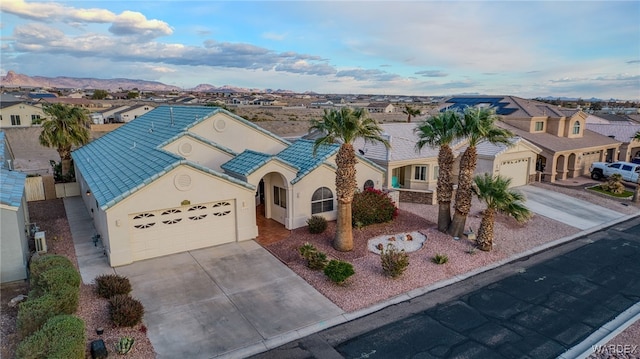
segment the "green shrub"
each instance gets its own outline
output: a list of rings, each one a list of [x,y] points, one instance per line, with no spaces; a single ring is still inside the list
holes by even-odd
[[[48,254],[40,257],[31,261],[29,268],[31,278],[37,277],[42,273],[52,268],[57,268],[61,267],[68,268],[75,268],[72,262],[66,257],[59,255],[54,255]]]
[[[327,222],[325,218],[321,216],[315,215],[311,216],[307,221],[309,232],[313,234],[317,234],[321,233],[325,231],[327,227]]]
[[[111,318],[115,325],[121,327],[131,327],[137,324],[141,321],[144,314],[144,307],[139,301],[127,295],[121,294],[113,296],[109,299],[110,305],[109,311],[110,311]]]
[[[432,258],[432,262],[436,263],[437,264],[444,264],[448,262],[448,256],[444,254],[437,254],[433,257]]]
[[[130,282],[128,278],[114,274],[104,274],[106,275],[101,275],[95,278],[96,287],[95,288],[97,294],[102,297],[107,299],[113,296],[123,294],[129,294],[132,290]]]
[[[324,269],[324,274],[331,280],[337,284],[341,285],[351,276],[355,273],[354,269],[351,263],[343,261],[335,260],[331,260]]]
[[[391,221],[397,216],[397,208],[391,198],[381,191],[373,188],[370,188],[360,192],[355,193],[352,204],[352,225],[357,228],[359,228],[377,223],[383,223]]]
[[[45,292],[55,290],[55,288],[62,286],[69,286],[79,288],[81,281],[81,277],[77,270],[73,267],[69,267],[64,265],[62,266],[49,268],[45,271],[32,276],[30,281],[31,287],[30,297],[37,297],[44,294]]]
[[[67,315],[59,315],[51,318],[44,324],[42,328],[27,338],[18,345],[16,352],[16,358],[21,359],[33,359],[48,358],[85,359],[85,326],[83,321],[75,316]]]
[[[393,244],[389,243],[386,250],[382,249],[380,255],[382,268],[385,275],[395,278],[399,276],[405,271],[409,264],[408,254],[403,250],[398,251],[398,250]]]
[[[20,338],[24,338],[36,332],[48,320],[56,315],[65,314],[72,314],[77,310],[79,302],[79,287],[74,287],[67,285],[60,285],[38,297],[30,298],[18,306],[17,327]]]
[[[51,294],[47,294],[34,299],[30,298],[26,301],[19,304],[19,307],[17,319],[17,330],[20,338],[24,338],[34,333],[42,327],[47,320],[59,314],[56,301],[56,297]]]
[[[303,258],[307,261],[307,265],[310,269],[315,270],[321,270],[325,268],[328,262],[326,254],[317,250],[313,245],[307,242],[299,248],[299,252]]]

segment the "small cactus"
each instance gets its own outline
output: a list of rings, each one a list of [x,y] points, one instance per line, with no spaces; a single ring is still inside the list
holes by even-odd
[[[115,342],[115,347],[117,352],[122,355],[127,354],[131,349],[135,341],[135,339],[131,337],[122,337],[116,344]]]

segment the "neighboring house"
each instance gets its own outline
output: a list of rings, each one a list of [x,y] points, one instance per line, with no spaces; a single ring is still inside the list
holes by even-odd
[[[536,168],[542,175],[543,180],[553,182],[557,180],[564,180],[588,174],[591,163],[595,162],[615,159],[621,144],[619,141],[586,129],[586,122],[587,114],[579,110],[561,108],[546,103],[509,96],[456,96],[446,100],[441,110],[450,108],[463,110],[466,106],[494,107],[501,120],[498,125],[512,131],[516,135],[527,140],[542,150],[537,156],[536,163]]]
[[[24,102],[2,102],[0,105],[0,128],[30,127],[34,122],[38,123],[40,119],[46,117],[41,107],[28,104]]]
[[[477,145],[477,161],[476,174],[488,173],[493,176],[500,175],[511,179],[510,187],[515,187],[525,185],[536,181],[536,163],[537,155],[543,151],[527,140],[520,137],[516,137],[511,140],[510,146],[503,144],[492,144],[488,142],[483,142]]]
[[[622,143],[616,157],[614,157],[614,161],[629,161],[634,158],[640,157],[640,141],[633,139],[635,135],[640,129],[640,124],[636,124],[631,122],[618,121],[607,124],[597,123],[587,123],[586,125],[587,129],[600,134],[614,139]]]
[[[120,112],[127,109],[132,106],[124,105],[110,108],[102,111],[96,112],[91,116],[95,124],[115,122],[115,113]],[[97,123],[94,121],[98,121]]]
[[[154,106],[146,105],[135,105],[114,113],[113,117],[115,122],[123,123],[127,123],[144,114],[154,109]]]
[[[287,229],[301,228],[312,215],[320,215],[329,220],[336,219],[335,159],[339,145],[323,146],[313,155],[313,141],[301,140],[291,143],[223,109],[212,107],[161,106],[73,152],[76,174],[85,203],[93,218],[95,227],[101,235],[111,266],[118,266],[149,258],[231,242],[253,239],[259,234],[256,216],[261,215],[279,222]],[[382,186],[384,169],[361,157],[357,167],[357,183],[360,188],[367,182],[378,188]]]
[[[391,146],[388,150],[381,144],[365,143],[361,140],[354,142],[354,148],[361,154],[388,170],[385,186],[389,187],[418,190],[436,190],[437,186],[438,170],[437,160],[439,148],[424,146],[420,151],[416,151],[416,144],[420,138],[414,133],[417,123],[389,123],[380,125]],[[512,178],[512,187],[523,185],[535,181],[535,163],[537,154],[541,152],[541,149],[522,138],[517,137],[512,140],[512,146],[499,145],[483,142],[477,146],[478,158],[476,174],[487,172],[493,175],[499,174]],[[467,140],[458,140],[451,145],[458,162],[459,155],[466,149]],[[454,182],[457,182],[457,169],[454,169]]]
[[[375,103],[370,103],[366,108],[369,113],[394,113],[395,111],[395,106],[390,103],[385,103],[373,102]]]
[[[26,174],[11,170],[12,153],[3,131],[0,131],[0,175],[1,188],[0,193],[0,283],[15,281],[24,279],[28,276],[26,271],[29,254],[27,231],[29,220],[25,189]]]

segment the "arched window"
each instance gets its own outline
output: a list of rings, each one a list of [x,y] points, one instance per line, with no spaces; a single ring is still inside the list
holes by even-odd
[[[330,189],[325,187],[321,187],[314,192],[311,203],[312,214],[333,211],[334,206],[333,205],[333,194]]]
[[[571,132],[575,135],[580,133],[580,123],[579,121],[575,121],[573,127],[573,132]]]
[[[371,180],[366,180],[364,184],[364,190],[371,189],[375,188],[374,187],[374,182]]]

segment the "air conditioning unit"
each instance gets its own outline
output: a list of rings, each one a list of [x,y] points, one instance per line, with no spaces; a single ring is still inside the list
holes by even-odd
[[[40,231],[35,233],[34,237],[36,250],[37,253],[46,253],[47,251],[47,246],[46,242],[45,233],[44,231]]]

